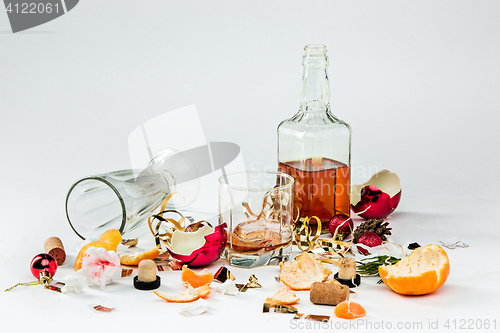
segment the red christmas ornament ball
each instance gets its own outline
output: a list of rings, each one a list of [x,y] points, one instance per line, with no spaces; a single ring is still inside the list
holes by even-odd
[[[44,272],[50,273],[50,277],[54,276],[57,270],[57,262],[53,257],[45,253],[36,255],[31,261],[30,268],[31,272],[36,279],[40,279],[40,275]]]
[[[351,234],[354,229],[354,225],[352,220],[348,215],[344,214],[337,214],[332,217],[329,223],[329,229],[332,235],[334,235],[337,229],[338,234],[342,235],[343,239],[345,239]]]

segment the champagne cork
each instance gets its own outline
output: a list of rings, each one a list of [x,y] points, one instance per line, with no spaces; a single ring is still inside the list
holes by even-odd
[[[356,273],[356,262],[353,258],[345,257],[340,260],[339,264],[339,268],[338,272],[334,275],[334,279],[344,285],[348,286],[349,288],[353,288],[359,286],[361,282],[361,276]]]
[[[352,258],[345,257],[340,260],[339,264],[338,277],[339,279],[348,280],[352,280],[356,275],[356,261]]]
[[[50,237],[44,241],[44,251],[51,256],[56,260],[58,266],[62,265],[64,262],[66,258],[66,254],[61,240],[57,237]]]
[[[347,286],[337,283],[328,283],[316,282],[311,285],[310,296],[310,301],[315,304],[330,305],[335,306],[341,302],[349,299],[349,289]]]

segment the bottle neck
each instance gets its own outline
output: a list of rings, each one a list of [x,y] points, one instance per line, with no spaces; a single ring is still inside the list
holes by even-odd
[[[306,52],[303,58],[303,76],[301,86],[301,110],[305,112],[324,112],[329,109],[330,97],[330,89],[327,71],[328,65],[328,57],[326,54],[326,47],[312,46],[307,46],[305,49]]]

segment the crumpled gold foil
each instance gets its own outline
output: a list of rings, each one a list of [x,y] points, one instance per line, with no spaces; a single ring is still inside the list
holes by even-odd
[[[268,303],[264,303],[263,306],[263,313],[285,313],[294,314],[298,313],[298,311],[295,307],[287,305],[274,304]]]
[[[323,322],[328,322],[330,318],[330,316],[322,315],[304,314],[297,313],[294,317],[294,319],[306,319]]]
[[[214,279],[222,283],[229,279],[234,281],[235,279],[235,278],[231,272],[224,266],[221,266],[218,270],[214,275]]]
[[[256,276],[252,274],[249,278],[249,281],[245,284],[236,284],[236,286],[239,290],[241,292],[246,292],[247,289],[252,288],[259,288],[263,287],[258,283],[258,280]]]
[[[324,322],[329,320],[330,316],[321,315],[307,314],[303,314],[298,312],[297,308],[289,305],[272,304],[268,303],[263,303],[263,313],[276,313],[295,314],[294,319],[305,319]]]

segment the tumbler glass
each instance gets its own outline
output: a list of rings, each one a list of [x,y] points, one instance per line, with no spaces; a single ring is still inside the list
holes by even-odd
[[[249,268],[258,266],[277,265],[281,262],[289,260],[291,254],[293,229],[292,222],[293,203],[292,192],[294,179],[287,174],[268,171],[248,171],[239,173],[225,174],[219,178],[219,224],[226,223],[228,227],[228,240],[225,252],[226,258],[232,266]]]
[[[66,202],[66,215],[71,226],[78,236],[84,239],[95,240],[108,229],[117,229],[124,235],[130,236],[135,229],[145,221],[167,196],[170,190],[168,175],[157,173],[141,173],[136,177],[137,171],[129,169],[101,174],[82,178],[72,185],[67,195]]]
[[[138,229],[140,225],[152,215],[169,193],[178,192],[178,196],[168,201],[167,209],[183,209],[195,200],[198,194],[200,173],[196,161],[196,154],[190,154],[169,148],[165,148],[152,157],[145,169],[141,170],[130,169],[106,173],[82,178],[73,184],[68,192],[66,199],[66,212],[67,218],[73,230],[83,239],[95,240],[108,229],[118,229],[122,235],[132,239],[142,235],[148,228]]]

